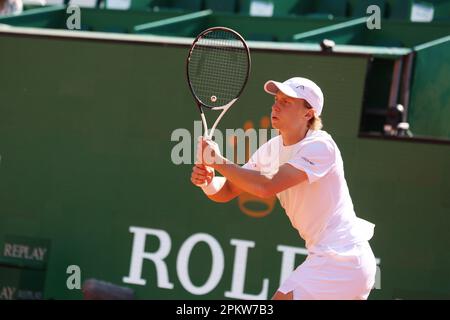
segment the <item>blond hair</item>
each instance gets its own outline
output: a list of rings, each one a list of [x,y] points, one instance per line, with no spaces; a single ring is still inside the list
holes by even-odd
[[[323,128],[323,125],[322,120],[319,115],[318,117],[315,113],[313,117],[308,121],[308,128],[314,130],[319,130]],[[312,109],[312,106],[305,100],[306,107],[309,109]]]
[[[323,125],[321,117],[315,116],[309,120],[308,124],[308,128],[312,129],[313,130],[319,130],[323,128]]]

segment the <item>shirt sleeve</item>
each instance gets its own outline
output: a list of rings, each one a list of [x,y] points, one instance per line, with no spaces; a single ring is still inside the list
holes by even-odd
[[[327,141],[315,140],[317,141],[312,141],[306,144],[299,149],[287,163],[306,173],[308,177],[309,183],[315,182],[326,175],[331,170],[335,163],[335,150],[332,144]]]

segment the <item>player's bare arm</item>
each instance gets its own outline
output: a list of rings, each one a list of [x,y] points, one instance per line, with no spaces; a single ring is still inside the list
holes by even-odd
[[[224,179],[223,184],[217,193],[207,195],[207,197],[213,201],[222,203],[230,201],[240,195],[243,191],[235,185],[228,180],[222,177],[215,177],[215,173],[213,168],[205,166],[201,164],[198,164],[193,167],[191,177],[191,182],[195,185],[200,187],[210,184],[214,178],[219,179]]]
[[[262,198],[269,198],[293,186],[304,182],[307,180],[307,176],[303,171],[299,170],[288,164],[285,164],[281,166],[276,174],[271,178],[269,178],[257,171],[242,168],[234,163],[226,161],[228,162],[224,164],[220,164],[215,167],[220,173],[243,190],[256,196]]]
[[[224,176],[229,181],[241,190],[262,198],[268,198],[293,186],[308,180],[306,173],[293,167],[289,164],[281,165],[278,171],[273,177],[269,178],[257,171],[246,169],[235,164],[221,155],[218,146],[212,141],[206,139],[202,141],[201,150],[204,150],[203,154],[207,159],[201,158],[202,162],[206,163]]]

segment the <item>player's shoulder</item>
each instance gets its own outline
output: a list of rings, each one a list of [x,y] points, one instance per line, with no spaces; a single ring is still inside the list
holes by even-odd
[[[333,151],[336,147],[336,145],[331,135],[327,132],[323,130],[309,130],[306,137],[302,140],[301,147],[304,148],[306,147],[315,149],[319,150],[326,149],[329,151]]]
[[[333,140],[330,134],[327,131],[323,130],[312,130],[311,128],[308,132],[306,137],[312,139]]]
[[[312,143],[316,142],[321,143],[329,143],[334,144],[334,141],[331,135],[327,132],[323,130],[314,130],[310,129],[305,137],[302,142],[307,143]]]

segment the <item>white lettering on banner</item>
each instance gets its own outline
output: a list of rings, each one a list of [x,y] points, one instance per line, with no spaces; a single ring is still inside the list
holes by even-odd
[[[4,256],[7,257],[19,258],[28,260],[39,261],[43,261],[47,250],[46,248],[38,247],[33,248],[25,245],[5,243],[4,248]]]
[[[146,259],[153,261],[156,267],[157,275],[157,284],[159,288],[173,289],[174,285],[169,280],[167,265],[163,261],[167,256],[171,249],[171,239],[167,232],[163,230],[135,227],[129,227],[130,232],[134,234],[133,247],[132,252],[130,269],[128,277],[123,277],[123,282],[131,284],[144,285],[146,284],[146,280],[142,278],[141,279],[143,260]],[[160,245],[159,249],[155,252],[151,253],[145,252],[145,243],[147,235],[151,235],[155,236],[159,239]]]
[[[2,289],[0,291],[0,300],[13,300],[15,291],[16,291],[16,288],[12,287],[2,287]]]
[[[263,279],[263,288],[260,293],[255,295],[249,294],[244,293],[244,289],[246,272],[247,262],[248,248],[252,248],[255,247],[255,241],[250,241],[233,239],[229,242],[236,247],[234,263],[232,279],[231,291],[225,292],[225,297],[231,298],[251,300],[249,299],[267,299],[268,293],[269,279]]]
[[[203,295],[209,293],[217,286],[221,279],[224,268],[224,255],[221,247],[215,238],[208,234],[202,233],[198,233],[189,237],[182,245],[178,254],[176,267],[179,279],[183,287],[189,292],[195,295]],[[190,279],[188,272],[189,259],[194,246],[200,242],[205,242],[210,247],[212,255],[212,263],[211,272],[208,279],[204,285],[200,287],[194,286]]]
[[[16,299],[21,300],[42,300],[43,298],[43,293],[39,291],[24,290],[20,290],[17,292]]]
[[[196,233],[187,238],[180,247],[176,263],[176,272],[181,284],[185,290],[194,295],[204,295],[209,293],[217,287],[223,276],[225,266],[224,253],[220,243],[211,235],[204,233]],[[134,236],[131,257],[129,275],[123,278],[124,283],[139,285],[146,285],[147,281],[142,276],[142,269],[144,260],[149,260],[155,263],[157,288],[173,289],[174,285],[169,279],[168,267],[165,261],[171,250],[171,237],[165,230],[137,227],[132,226],[128,229]],[[245,286],[248,250],[255,247],[255,241],[236,239],[231,239],[230,244],[235,247],[235,251],[230,290],[224,293],[224,297],[239,299],[268,299],[269,279],[265,278],[262,281],[262,290],[256,294],[245,293]],[[195,286],[191,281],[188,267],[192,251],[199,242],[205,242],[210,248],[212,255],[212,262],[209,276],[206,282],[200,286]],[[295,261],[296,255],[307,255],[307,249],[279,244],[276,249],[282,253],[280,285],[296,267]],[[159,242],[159,248],[153,252],[145,252],[146,240],[149,235],[156,237]],[[379,274],[374,288],[381,288],[381,279]],[[377,265],[381,261],[377,259]]]
[[[177,275],[183,287],[192,294],[201,295],[207,294],[217,286],[222,277],[225,264],[223,251],[220,245],[215,238],[208,234],[203,233],[199,233],[191,236],[183,243],[178,254],[177,261]],[[146,280],[142,278],[142,268],[144,259],[152,260],[156,266],[158,287],[163,288],[173,289],[173,284],[169,282],[167,266],[164,260],[170,252],[171,242],[169,234],[163,230],[135,227],[130,227],[130,232],[134,234],[131,262],[129,276],[123,278],[123,282],[131,284],[146,285]],[[267,299],[269,283],[269,279],[263,279],[263,287],[260,293],[255,295],[245,293],[244,289],[248,249],[255,247],[255,242],[237,239],[233,239],[229,242],[236,247],[233,275],[231,290],[225,293],[226,297],[241,299]],[[188,274],[188,266],[189,258],[194,246],[201,241],[206,242],[210,247],[213,257],[213,261],[209,278],[203,286],[197,287],[193,285]],[[153,235],[157,236],[160,242],[160,248],[154,253],[145,252],[145,243],[147,235]]]
[[[43,295],[41,291],[21,290],[14,287],[1,287],[0,290],[0,300],[39,300],[43,299]]]
[[[379,266],[380,265],[377,265],[376,270],[375,282],[373,288],[374,289],[381,289],[381,270]]]

